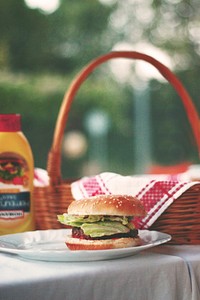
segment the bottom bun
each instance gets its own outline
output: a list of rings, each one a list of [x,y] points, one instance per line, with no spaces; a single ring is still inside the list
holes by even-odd
[[[138,237],[134,238],[119,238],[115,239],[99,240],[89,240],[67,237],[65,241],[65,242],[67,246],[70,250],[104,250],[108,249],[125,248],[138,246],[142,244],[142,240]]]

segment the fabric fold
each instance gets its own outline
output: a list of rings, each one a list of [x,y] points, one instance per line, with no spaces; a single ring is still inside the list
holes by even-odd
[[[148,229],[169,206],[186,191],[193,186],[200,183],[200,182],[188,181],[184,181],[186,177],[181,178],[180,176],[162,175],[123,176],[119,174],[109,172],[105,172],[92,177],[84,177],[72,183],[71,187],[72,189],[72,194],[75,200],[102,194],[128,194],[137,197],[143,204],[147,212],[147,216],[143,218],[135,218],[134,222],[138,229]]]

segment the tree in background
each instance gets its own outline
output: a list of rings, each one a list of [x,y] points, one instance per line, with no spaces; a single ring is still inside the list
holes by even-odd
[[[115,44],[115,50],[126,48],[144,52],[153,56],[165,64],[175,72],[181,80],[193,99],[198,111],[200,112],[200,106],[199,97],[200,87],[197,80],[200,69],[200,36],[199,32],[200,22],[199,16],[200,10],[200,2],[196,0],[183,1],[177,0],[167,0],[163,1],[155,0],[151,1],[147,0],[133,0],[123,1],[115,0],[116,9],[111,13],[109,24],[109,30],[111,37]],[[153,148],[154,159],[168,164],[184,159],[194,159],[194,152],[197,153],[184,110],[176,94],[163,82],[158,82],[151,85],[153,88],[151,95],[153,139],[154,139]],[[131,83],[137,87],[137,81]]]
[[[59,6],[54,12],[48,13],[38,9],[32,9],[26,5],[31,0],[1,0],[0,5],[0,68],[5,71],[0,73],[0,94],[1,112],[9,112],[15,108],[24,115],[25,130],[34,149],[36,166],[46,167],[46,160],[60,103],[69,83],[74,75],[87,63],[95,57],[113,49],[131,49],[145,52],[156,57],[173,69],[179,76],[191,95],[200,111],[199,97],[200,87],[198,82],[199,66],[199,11],[200,5],[198,0],[185,1],[175,0],[156,1],[144,0],[94,0],[78,1],[62,0]],[[116,81],[116,75],[124,75],[119,65],[113,79],[110,64],[98,70],[94,74],[84,86],[78,96],[81,101],[74,102],[67,130],[80,130],[85,133],[84,124],[84,117],[91,108],[104,109],[112,119],[109,136],[109,151],[110,163],[107,169],[120,172],[132,173],[134,168],[132,153],[132,139],[134,142],[133,113],[133,105],[134,101],[133,90],[137,84],[137,78],[132,75],[138,72],[133,62],[128,77],[134,79],[129,86],[126,81]],[[188,125],[180,102],[163,81],[152,81],[148,77],[149,83],[152,114],[153,142],[153,152],[155,161],[163,162],[167,164],[173,163],[178,159],[194,158],[193,151],[191,154],[192,142],[183,132],[189,132]],[[66,172],[69,177],[79,175],[80,160],[68,160],[67,165],[71,165]],[[179,147],[174,147],[178,140]],[[145,66],[143,74],[147,70]],[[173,146],[167,153],[169,147]]]
[[[61,1],[59,8],[54,13],[46,15],[37,9],[30,9],[23,0],[3,0],[0,4],[0,50],[2,54],[1,65],[8,66],[13,70],[31,72],[40,71],[61,72],[68,73],[93,57],[99,55],[110,48],[109,42],[105,43],[103,39],[103,35],[107,25],[107,20],[111,11],[110,7],[102,5],[100,2],[91,0],[84,1]]]

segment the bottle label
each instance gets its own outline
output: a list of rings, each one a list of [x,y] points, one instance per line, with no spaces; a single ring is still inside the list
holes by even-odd
[[[15,153],[8,152],[0,153],[0,219],[7,220],[23,219],[26,214],[30,212],[30,201],[29,178],[29,169],[27,163],[23,157]]]

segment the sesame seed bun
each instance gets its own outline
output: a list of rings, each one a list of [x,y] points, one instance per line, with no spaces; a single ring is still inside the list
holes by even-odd
[[[104,215],[127,216],[145,216],[146,214],[145,210],[143,206],[139,200],[132,196],[126,195],[100,195],[92,197],[81,200],[74,201],[69,205],[68,210],[68,214],[73,215],[73,214],[78,215]]]

